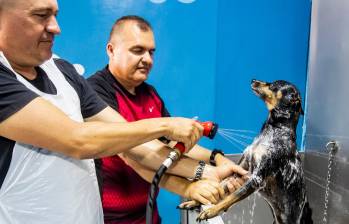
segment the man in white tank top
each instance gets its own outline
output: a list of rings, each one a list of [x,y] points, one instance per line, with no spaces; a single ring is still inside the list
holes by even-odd
[[[165,136],[172,140],[183,142],[188,150],[194,145],[202,135],[203,128],[193,120],[182,118],[158,118],[126,123],[122,117],[98,98],[82,77],[78,75],[72,65],[65,61],[52,59],[52,47],[55,35],[61,33],[56,18],[58,7],[56,0],[0,0],[0,198],[0,223],[24,223],[95,224],[104,223],[94,166],[93,158],[97,158],[114,155],[141,144],[133,150],[141,156],[160,150],[165,150],[163,145],[154,139]],[[187,160],[177,167],[177,173],[190,177],[192,173],[188,174],[188,170],[194,171],[197,165],[194,161]],[[158,166],[162,162],[152,162]],[[207,175],[216,175],[210,171]]]

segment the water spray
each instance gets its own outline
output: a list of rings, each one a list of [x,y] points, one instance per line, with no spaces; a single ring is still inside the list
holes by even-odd
[[[158,186],[163,175],[170,166],[181,157],[181,156],[186,150],[184,144],[180,142],[179,142],[173,147],[173,151],[171,151],[166,159],[162,164],[155,174],[149,191],[146,212],[146,224],[153,224],[153,212],[156,198],[156,194],[159,188],[159,186]],[[203,136],[213,139],[215,136],[217,132],[218,128],[218,124],[209,121],[207,122],[197,122],[204,127]],[[159,139],[167,144],[171,141],[163,137]]]

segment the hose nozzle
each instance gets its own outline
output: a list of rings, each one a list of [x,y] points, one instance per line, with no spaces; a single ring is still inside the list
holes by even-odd
[[[203,135],[211,139],[213,139],[215,136],[217,132],[218,128],[218,124],[215,123],[210,121],[205,121],[207,122],[197,122],[200,123],[204,128],[204,130]]]
[[[203,136],[213,139],[215,136],[217,132],[218,128],[218,124],[210,121],[202,122],[197,121],[198,123],[204,127]],[[178,142],[174,147],[178,154],[180,155],[186,151],[185,148],[184,144],[180,142]],[[164,137],[162,137],[158,139],[166,144],[167,144],[171,141]]]
[[[197,121],[198,123],[204,127],[203,136],[207,137],[211,139],[213,139],[215,136],[217,132],[218,128],[218,124],[215,123],[210,121],[205,122],[201,122]],[[179,155],[183,154],[186,150],[184,144],[180,142],[178,142],[174,147],[177,152]]]

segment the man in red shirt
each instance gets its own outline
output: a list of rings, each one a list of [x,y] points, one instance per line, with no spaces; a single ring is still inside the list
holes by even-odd
[[[129,122],[148,118],[165,117],[170,116],[163,101],[154,88],[145,82],[153,65],[153,56],[155,49],[154,36],[150,24],[145,20],[137,16],[126,16],[117,20],[112,29],[107,47],[107,53],[109,57],[109,65],[89,78],[88,81],[103,100],[116,110]],[[96,162],[97,171],[101,191],[105,222],[106,224],[123,223],[145,223],[145,216],[147,197],[150,185],[147,181],[151,182],[154,171],[167,156],[167,152],[160,151],[151,155],[136,155],[131,152],[101,159]],[[218,185],[219,181],[235,172],[241,175],[248,173],[218,152],[212,157],[211,151],[197,145],[168,172],[179,176],[167,175],[162,182],[162,186],[173,192],[185,197],[189,197],[204,203],[216,203],[224,193],[223,189]],[[210,163],[211,156],[211,163],[216,163],[217,167],[205,165],[202,178],[207,180],[191,182],[182,177],[191,178],[195,176],[196,167],[187,164],[198,164],[199,159]],[[242,178],[231,182],[229,187],[232,191],[242,183]],[[160,218],[157,209],[154,209],[153,219],[155,223],[160,223]]]

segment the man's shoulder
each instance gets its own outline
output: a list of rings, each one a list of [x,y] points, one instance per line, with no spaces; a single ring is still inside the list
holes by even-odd
[[[115,82],[115,81],[111,76],[107,69],[107,67],[104,68],[96,72],[89,77],[87,79],[88,83],[92,85],[103,86],[113,86]]]
[[[0,74],[3,75],[7,76],[8,77],[15,77],[15,74],[13,72],[0,62]]]
[[[68,80],[71,80],[75,82],[80,80],[81,75],[78,73],[73,64],[72,64],[66,60],[59,58],[53,58],[53,61],[56,66],[63,74]]]
[[[61,58],[53,58],[53,60],[57,67],[59,67],[59,69],[68,70],[68,71],[72,69],[76,72],[75,67],[69,62],[68,61]]]
[[[97,82],[106,80],[105,73],[104,69],[103,69],[101,70],[100,70],[89,76],[87,79],[89,82]]]

